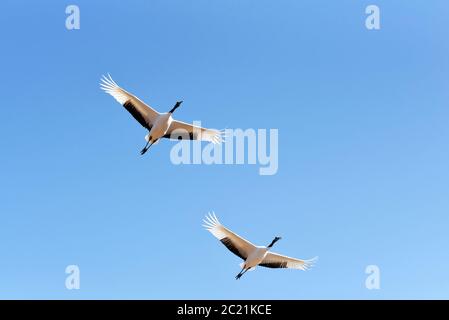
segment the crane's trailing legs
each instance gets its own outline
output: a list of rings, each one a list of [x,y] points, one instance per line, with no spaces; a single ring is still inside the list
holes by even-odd
[[[145,146],[141,151],[140,154],[143,155],[146,153],[151,146],[151,145],[155,143],[156,141],[151,142],[151,136],[150,138],[147,142]]]
[[[144,148],[140,151],[140,154],[143,155],[148,151],[149,147],[149,143],[148,141]]]
[[[243,275],[244,274],[250,269],[246,269],[246,271],[244,267],[235,278],[236,278],[236,280],[240,279]]]

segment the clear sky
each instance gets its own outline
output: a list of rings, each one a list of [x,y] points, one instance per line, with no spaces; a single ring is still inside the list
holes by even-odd
[[[273,1],[259,0],[207,1],[20,1],[2,0],[0,79],[1,96],[0,125],[0,298],[238,299],[385,298],[449,298],[449,186],[449,19],[449,4],[446,0],[418,1]],[[275,176],[259,176],[257,165],[172,165],[169,152],[175,143],[165,140],[140,157],[146,132],[118,103],[99,89],[99,76],[108,72],[122,86],[161,111],[166,111],[179,99],[185,100],[174,116],[186,121],[201,120],[206,127],[279,129],[279,170]],[[266,246],[276,234],[283,237],[274,251],[301,258],[321,257],[315,268],[308,272],[259,268],[235,282],[239,260],[200,226],[203,216],[211,209],[231,229],[255,243]],[[376,3],[381,9],[381,30],[372,31],[365,29],[365,6]],[[76,3],[81,11],[81,30],[65,29],[65,7]],[[381,269],[380,291],[365,289],[365,266],[375,264]],[[65,289],[66,265],[77,264],[81,271],[81,289]]]

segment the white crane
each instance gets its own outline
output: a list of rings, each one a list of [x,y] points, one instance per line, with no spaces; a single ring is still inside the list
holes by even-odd
[[[218,239],[233,253],[245,261],[239,265],[242,269],[236,277],[238,279],[249,270],[254,270],[258,265],[261,266],[271,268],[288,268],[306,270],[310,268],[316,261],[318,257],[308,260],[297,259],[282,255],[269,251],[277,241],[282,238],[276,236],[268,246],[256,246],[247,240],[234,233],[222,225],[214,213],[209,213],[203,221],[204,223],[204,227],[209,231]]]
[[[159,113],[148,105],[143,102],[135,96],[129,93],[117,85],[108,73],[108,77],[104,76],[101,80],[100,87],[106,92],[115,98],[149,133],[144,137],[147,142],[145,146],[141,151],[142,156],[150,147],[150,146],[162,138],[197,140],[208,141],[214,143],[220,143],[222,140],[221,131],[203,128],[179,121],[173,120],[172,115],[175,110],[180,106],[183,101],[178,101],[168,113]]]

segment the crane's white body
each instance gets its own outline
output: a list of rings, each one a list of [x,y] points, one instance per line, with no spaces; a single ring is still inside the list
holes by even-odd
[[[254,270],[264,259],[269,251],[267,247],[263,246],[256,246],[256,248],[250,253],[245,261],[240,264],[241,268],[245,269]]]
[[[304,260],[293,258],[275,253],[270,251],[273,244],[281,238],[276,237],[269,246],[256,246],[247,240],[228,229],[221,224],[213,212],[212,214],[210,214],[203,220],[204,224],[203,226],[225,245],[229,250],[239,257],[244,260],[240,265],[242,269],[246,271],[253,270],[258,266],[261,266],[271,268],[288,268],[306,270],[310,268],[316,261],[318,257],[308,260]],[[238,279],[241,275],[240,273],[236,278]]]
[[[154,124],[150,131],[149,132],[145,137],[146,141],[151,143],[156,141],[163,137],[167,132],[169,128],[173,121],[172,114],[170,113],[162,113],[155,119]],[[150,142],[150,137],[151,137],[151,141]]]

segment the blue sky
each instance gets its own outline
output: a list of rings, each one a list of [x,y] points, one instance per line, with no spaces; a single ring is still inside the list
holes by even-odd
[[[330,299],[448,298],[449,159],[449,82],[448,1],[203,1],[111,1],[39,2],[6,0],[2,2],[0,80],[2,95],[0,137],[1,156],[0,209],[0,298],[121,299]],[[122,86],[163,112],[179,99],[185,100],[175,117],[186,121],[201,120],[204,125],[219,128],[279,129],[279,170],[275,176],[260,176],[256,165],[172,165],[169,155],[173,142],[163,141],[141,158],[145,132],[114,100],[99,89],[99,76],[108,72]],[[265,245],[276,235],[283,236],[275,251],[300,258],[321,257],[312,271],[258,269],[235,282],[239,260],[200,226],[203,216],[212,209],[229,228],[258,244]],[[365,28],[365,6],[376,3],[381,9],[381,30],[371,32]],[[81,30],[68,31],[65,27],[65,6],[76,3],[81,9]],[[81,290],[65,289],[65,266],[76,263],[81,269]],[[381,290],[365,289],[365,266],[377,264],[381,272]]]

